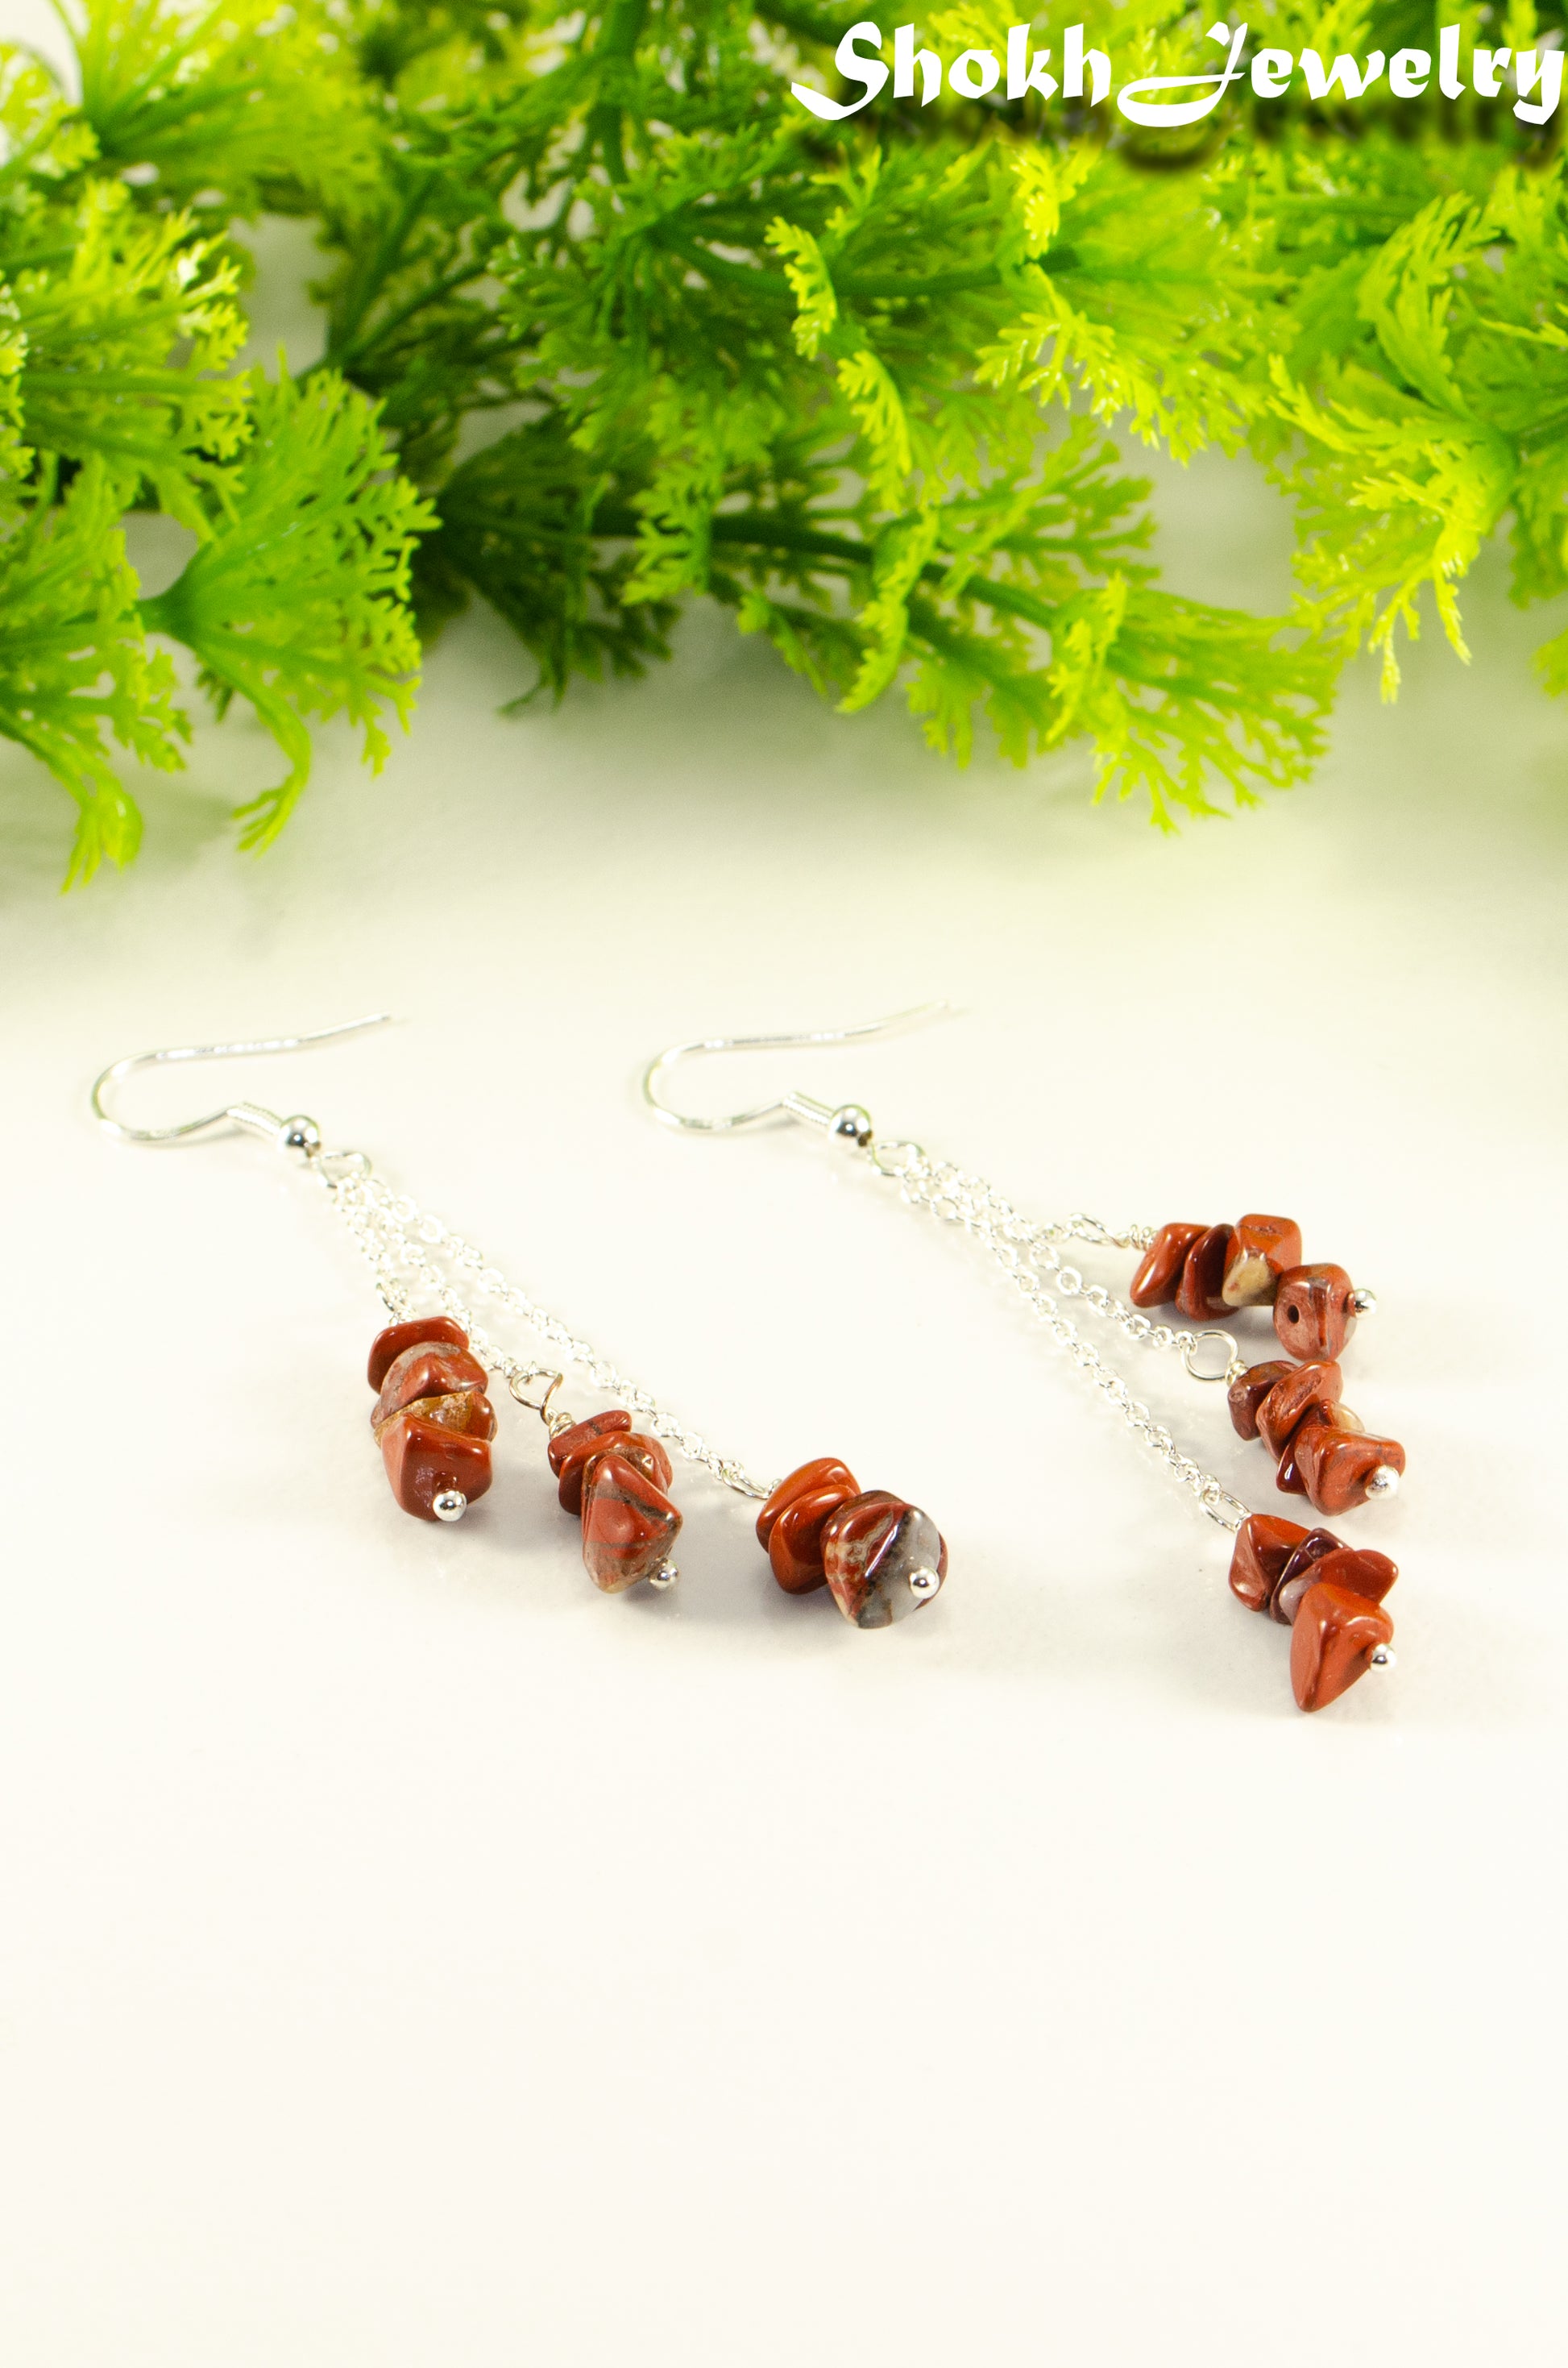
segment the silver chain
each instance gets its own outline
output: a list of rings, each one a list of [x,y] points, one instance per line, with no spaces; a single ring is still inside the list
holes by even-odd
[[[1098,1315],[1117,1324],[1136,1342],[1157,1350],[1176,1349],[1194,1378],[1224,1378],[1240,1367],[1229,1335],[1186,1332],[1154,1322],[1098,1285],[1085,1285],[1079,1269],[1062,1262],[1062,1244],[1076,1240],[1096,1246],[1147,1249],[1153,1238],[1153,1229],[1140,1224],[1113,1228],[1081,1212],[1058,1222],[1038,1223],[1025,1219],[982,1178],[929,1156],[920,1145],[908,1142],[865,1145],[880,1173],[896,1182],[906,1203],[963,1228],[987,1251],[1055,1341],[1128,1423],[1129,1428],[1218,1525],[1233,1533],[1247,1517],[1247,1508],[1213,1475],[1189,1458],[1061,1308],[1059,1298],[1080,1298]],[[1195,1373],[1194,1346],[1210,1337],[1224,1344],[1225,1373],[1206,1377]]]
[[[430,1301],[461,1325],[481,1361],[506,1380],[514,1395],[558,1368],[580,1373],[592,1388],[622,1403],[650,1431],[737,1493],[757,1500],[770,1495],[774,1483],[756,1480],[740,1461],[724,1455],[484,1258],[477,1248],[408,1196],[393,1194],[361,1152],[315,1156],[311,1165],[368,1265],[382,1302],[394,1320],[407,1320]],[[1176,1350],[1196,1379],[1225,1378],[1196,1373],[1194,1349],[1209,1338],[1221,1344],[1227,1374],[1239,1365],[1228,1334],[1188,1332],[1155,1322],[1063,1261],[1063,1244],[1147,1249],[1154,1229],[1133,1224],[1116,1228],[1081,1212],[1057,1222],[1028,1221],[983,1178],[930,1156],[916,1144],[864,1144],[878,1172],[896,1183],[905,1202],[963,1228],[986,1250],[1054,1340],[1208,1516],[1229,1532],[1239,1527],[1248,1509],[1187,1454],[1062,1311],[1059,1300],[1078,1298],[1099,1317],[1119,1326],[1133,1342],[1157,1351]],[[473,1307],[487,1302],[487,1314],[520,1320],[545,1345],[553,1364],[520,1360],[498,1341]]]
[[[317,1156],[312,1165],[369,1267],[382,1302],[395,1321],[427,1312],[429,1301],[462,1326],[480,1361],[505,1379],[516,1396],[528,1383],[549,1378],[555,1367],[579,1372],[593,1389],[617,1400],[638,1417],[641,1426],[742,1496],[760,1499],[770,1494],[774,1483],[758,1482],[739,1462],[723,1455],[520,1288],[485,1260],[477,1248],[407,1196],[395,1195],[372,1171],[366,1155],[353,1152]],[[523,1322],[545,1345],[552,1363],[528,1362],[509,1353],[473,1310],[476,1303],[485,1303],[487,1317],[508,1316]]]

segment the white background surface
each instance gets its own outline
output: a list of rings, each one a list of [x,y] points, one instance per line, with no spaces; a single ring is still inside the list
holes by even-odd
[[[18,752],[0,747],[8,1344],[0,1656],[0,2351],[30,2368],[479,2368],[839,2363],[1547,2362],[1561,2359],[1562,1565],[1560,1258],[1568,757],[1492,572],[1471,599],[1475,669],[1423,651],[1396,712],[1357,680],[1319,782],[1263,814],[1161,842],[1133,814],[1088,812],[1083,765],[952,776],[894,711],[842,723],[724,623],[694,618],[672,669],[516,721],[494,712],[520,677],[505,635],[472,620],[434,652],[416,730],[378,783],[330,734],[301,813],[265,861],[236,857],[223,815],[277,761],[244,722],[201,733],[184,784],[147,787],[148,850],[132,872],[59,901],[67,810]],[[1410,1450],[1406,1492],[1346,1526],[1400,1557],[1398,1670],[1311,1720],[1290,1704],[1285,1635],[1228,1598],[1223,1541],[1138,1451],[966,1248],[799,1129],[711,1144],[664,1136],[639,1112],[634,1075],[653,1048],[694,1032],[835,1023],[943,993],[961,1016],[883,1048],[712,1072],[710,1093],[795,1081],[977,1167],[1033,1213],[1216,1217],[1281,1207],[1383,1301],[1348,1351],[1351,1403]],[[953,1554],[939,1603],[881,1636],[774,1590],[743,1503],[681,1470],[683,1582],[669,1599],[597,1597],[544,1477],[538,1426],[505,1417],[493,1495],[451,1533],[397,1513],[366,1429],[369,1281],[310,1184],[254,1141],[133,1154],[93,1132],[85,1092],[102,1062],[141,1045],[321,1024],[386,1004],[401,1026],[294,1062],[188,1074],[137,1110],[185,1115],[192,1088],[313,1111],[722,1443],[768,1473],[826,1451],[935,1511]],[[1166,550],[1178,587],[1260,604],[1282,598],[1280,522],[1234,471],[1166,481]],[[1275,1508],[1260,1452],[1230,1440],[1221,1401],[1126,1350],[1141,1386],[1232,1486]]]

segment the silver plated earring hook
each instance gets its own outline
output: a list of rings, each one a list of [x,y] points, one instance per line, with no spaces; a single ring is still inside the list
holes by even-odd
[[[846,1133],[858,1132],[846,1122],[850,1118],[866,1119],[857,1105],[846,1105],[838,1111],[803,1094],[793,1092],[735,1112],[710,1119],[679,1110],[662,1097],[661,1087],[665,1073],[678,1064],[699,1055],[806,1049],[866,1042],[930,1019],[952,1009],[946,1000],[934,1000],[856,1027],[794,1033],[695,1040],[665,1049],[646,1064],[642,1079],[642,1097],[659,1121],[682,1131],[707,1133],[732,1133],[784,1115]],[[860,1140],[869,1139],[869,1120]]]
[[[392,1015],[380,1012],[319,1030],[270,1039],[159,1049],[123,1057],[106,1067],[95,1080],[90,1098],[91,1111],[100,1125],[119,1142],[162,1144],[192,1140],[228,1128],[269,1138],[281,1149],[297,1151],[311,1158],[320,1149],[321,1136],[314,1121],[301,1115],[286,1119],[248,1101],[230,1104],[193,1120],[160,1128],[137,1127],[111,1114],[106,1104],[106,1092],[133,1073],[147,1066],[283,1053],[313,1046],[389,1022]]]

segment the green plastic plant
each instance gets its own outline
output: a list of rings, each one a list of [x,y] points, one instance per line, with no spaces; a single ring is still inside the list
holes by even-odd
[[[83,45],[84,109],[70,109],[39,68],[13,53],[0,74],[0,729],[47,764],[79,808],[68,882],[136,852],[141,817],[110,757],[109,741],[163,769],[179,766],[189,728],[163,639],[189,648],[219,712],[237,693],[249,700],[290,759],[287,778],[246,810],[246,843],[261,845],[277,831],[309,775],[308,718],[345,713],[360,727],[372,763],[386,753],[381,711],[406,715],[418,654],[407,603],[410,553],[433,515],[401,474],[368,398],[337,378],[304,387],[228,368],[244,337],[239,256],[202,225],[200,207],[145,201],[144,191],[223,148],[251,204],[290,136],[280,95],[235,131],[250,57],[245,25],[262,11],[209,11],[213,63],[183,81],[172,11],[137,3],[96,13]],[[176,583],[147,599],[126,556],[122,518],[136,506],[158,507],[196,534],[196,547]],[[364,104],[345,74],[342,110],[358,123]],[[203,64],[193,20],[187,20],[185,56]],[[131,142],[131,179],[112,165]],[[148,183],[139,168],[155,156],[161,178]]]
[[[80,105],[14,53],[0,77],[0,723],[56,774],[81,810],[72,876],[134,851],[139,822],[109,748],[168,768],[187,729],[165,643],[184,645],[215,701],[248,700],[288,759],[286,778],[245,812],[246,843],[271,838],[309,778],[311,720],[346,714],[377,763],[413,695],[417,643],[478,595],[509,622],[528,655],[517,695],[561,697],[574,676],[641,671],[693,594],[717,599],[845,712],[901,687],[934,746],[964,758],[983,721],[1012,758],[1088,738],[1102,784],[1167,821],[1302,779],[1317,754],[1337,669],[1369,643],[1394,688],[1397,643],[1432,609],[1462,653],[1456,587],[1483,542],[1509,523],[1520,599],[1568,589],[1568,216],[1553,140],[1495,98],[1263,107],[1243,83],[1190,131],[1145,130],[1089,101],[886,98],[845,122],[822,121],[788,95],[791,80],[838,89],[832,54],[855,9],[623,0],[565,17],[529,2],[62,0],[81,59]],[[1131,438],[1186,458],[1205,446],[1260,456],[1297,507],[1301,598],[1290,618],[1261,620],[1169,595],[1148,561],[1147,491],[1122,457]],[[267,209],[308,217],[322,244],[325,351],[299,379],[236,370],[245,261],[229,229]],[[1097,0],[1071,14],[1129,76],[1204,73],[1208,12]],[[1337,4],[1254,14],[1252,47],[1436,48],[1437,12]],[[195,531],[185,572],[145,598],[124,556],[123,513],[155,505]],[[1011,11],[970,0],[922,26],[941,54],[1006,44]],[[1494,40],[1541,47],[1536,12],[1513,0]],[[1568,688],[1568,636],[1541,654],[1548,687]]]

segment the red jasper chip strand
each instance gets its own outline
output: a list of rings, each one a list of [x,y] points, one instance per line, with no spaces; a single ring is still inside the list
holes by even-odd
[[[1254,1213],[1242,1217],[1234,1226],[1174,1222],[1160,1227],[1134,1275],[1128,1295],[1134,1305],[1144,1309],[1173,1304],[1194,1321],[1225,1316],[1242,1306],[1272,1304],[1282,1275],[1301,1262],[1301,1238],[1299,1225],[1288,1218]]]
[[[1243,1521],[1237,1532],[1230,1576],[1232,1589],[1249,1609],[1267,1612],[1291,1628],[1291,1678],[1296,1702],[1305,1712],[1323,1708],[1355,1683],[1369,1668],[1373,1654],[1392,1645],[1394,1625],[1381,1604],[1399,1574],[1391,1558],[1371,1551],[1346,1547],[1326,1530],[1308,1530],[1277,1517],[1254,1515]]]
[[[778,1583],[789,1594],[805,1594],[827,1585],[842,1615],[859,1629],[891,1625],[935,1598],[949,1568],[947,1546],[929,1514],[886,1491],[862,1491],[847,1467],[835,1458],[818,1458],[800,1467],[779,1483],[759,1511],[756,1529]]]
[[[460,1494],[471,1504],[487,1491],[492,1480],[490,1448],[497,1425],[486,1394],[488,1374],[470,1351],[467,1334],[449,1317],[405,1320],[382,1329],[371,1346],[367,1379],[378,1394],[370,1418],[395,1499],[403,1509],[419,1519],[437,1520],[436,1503],[444,1497]]]
[[[671,1462],[660,1440],[631,1429],[631,1416],[625,1409],[611,1409],[562,1429],[551,1437],[547,1453],[562,1508],[581,1518],[584,1564],[596,1585],[606,1593],[621,1593],[641,1580],[663,1578],[683,1519],[665,1493],[672,1478]]]
[[[1228,1400],[1233,1427],[1243,1439],[1259,1438],[1277,1463],[1277,1485],[1283,1493],[1304,1495],[1320,1512],[1338,1515],[1367,1500],[1373,1474],[1383,1468],[1402,1474],[1405,1467],[1404,1448],[1394,1439],[1365,1433],[1358,1417],[1340,1403],[1341,1370],[1335,1361],[1324,1360],[1299,1365],[1276,1360],[1249,1369],[1229,1386]]]
[[[1301,1229],[1291,1219],[1251,1212],[1232,1226],[1175,1222],[1160,1226],[1133,1277],[1128,1296],[1141,1310],[1174,1304],[1190,1321],[1209,1324],[1247,1306],[1269,1306],[1281,1345],[1296,1361],[1332,1361],[1353,1335],[1356,1323],[1355,1292],[1348,1274],[1337,1265],[1303,1265]]]

